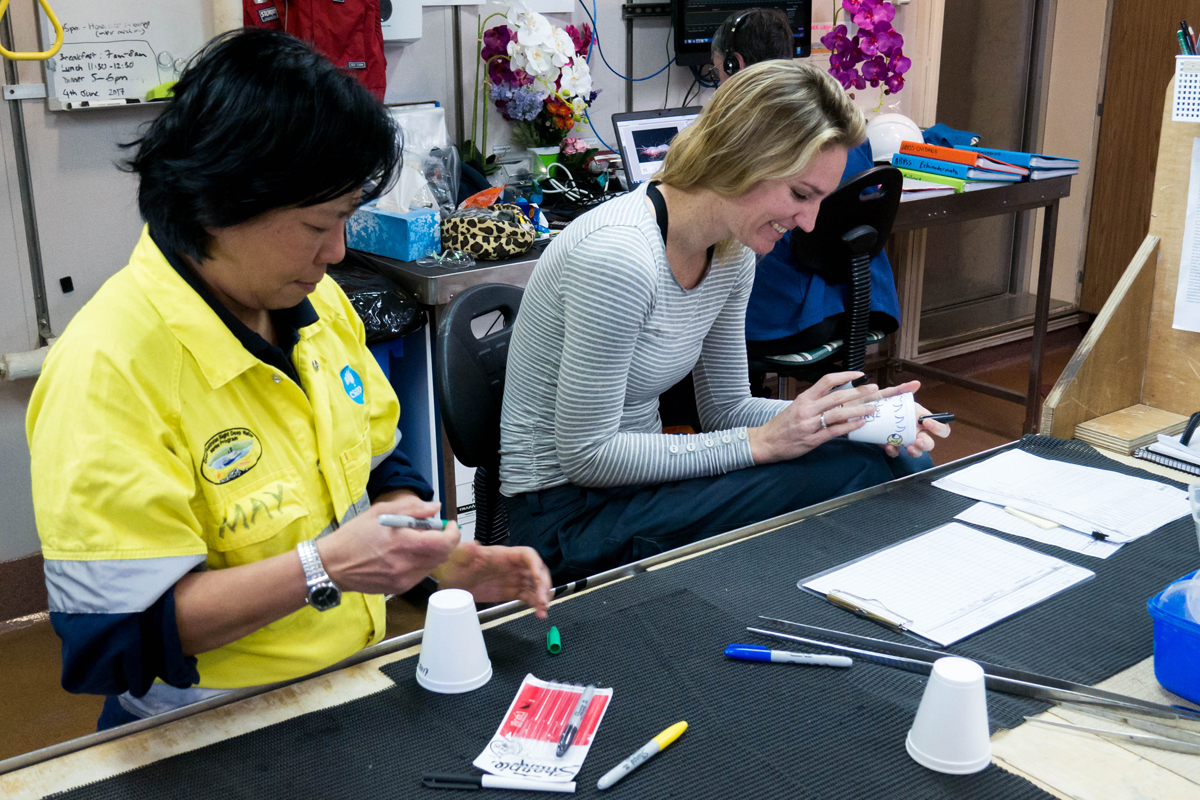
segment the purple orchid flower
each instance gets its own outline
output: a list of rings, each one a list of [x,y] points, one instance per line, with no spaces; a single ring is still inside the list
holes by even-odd
[[[886,77],[887,71],[887,63],[885,59],[879,56],[877,56],[864,62],[861,68],[862,75],[867,80],[871,82],[872,86],[878,86],[880,81]]]
[[[887,66],[893,74],[898,76],[907,72],[911,67],[912,61],[899,50],[895,50]]]
[[[842,7],[848,14],[853,15],[859,13],[861,7],[864,3],[864,0],[846,0],[842,0]],[[871,2],[871,0],[865,0],[866,2]]]
[[[839,24],[823,37],[821,39],[822,44],[832,52],[843,53],[852,48],[852,42],[848,34],[848,29],[846,25]]]
[[[904,78],[899,74],[892,74],[886,81],[887,91],[891,94],[896,94],[904,87]]]
[[[891,3],[878,0],[862,0],[857,11],[853,17],[854,23],[864,30],[872,31],[881,23],[886,23],[888,27],[895,16],[895,8]]]

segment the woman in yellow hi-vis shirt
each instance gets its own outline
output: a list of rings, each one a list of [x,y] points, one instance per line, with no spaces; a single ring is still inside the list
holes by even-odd
[[[325,268],[344,257],[343,223],[358,205],[380,195],[397,168],[396,130],[382,104],[304,43],[276,31],[252,30],[218,38],[205,49],[176,85],[174,97],[137,143],[128,167],[139,175],[139,208],[147,224],[130,260],[76,316],[52,350],[32,397],[27,418],[36,518],[42,543],[52,623],[63,642],[63,686],[71,691],[108,695],[100,729],[176,708],[231,689],[291,679],[325,667],[384,637],[384,594],[403,593],[432,573],[442,586],[466,588],[484,602],[520,598],[544,616],[550,593],[549,573],[532,549],[460,545],[456,525],[439,532],[385,528],[375,521],[381,512],[427,518],[438,511],[429,486],[397,449],[398,400],[366,346],[362,323]]]

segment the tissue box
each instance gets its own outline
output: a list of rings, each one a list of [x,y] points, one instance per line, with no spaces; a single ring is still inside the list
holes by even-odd
[[[1148,601],[1148,611],[1154,619],[1154,666],[1156,679],[1165,689],[1195,703],[1200,702],[1200,625],[1191,619],[1187,609],[1186,598],[1182,592],[1174,592],[1168,597],[1167,592],[1174,584],[1196,577],[1198,573],[1192,573],[1175,581],[1162,592]]]
[[[404,261],[414,261],[422,257],[441,252],[440,219],[439,211],[432,209],[414,209],[403,213],[379,208],[372,203],[360,208],[346,221],[346,245],[350,248]]]

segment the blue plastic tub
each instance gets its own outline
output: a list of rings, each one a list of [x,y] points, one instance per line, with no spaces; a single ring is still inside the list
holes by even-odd
[[[1148,610],[1154,621],[1154,663],[1156,680],[1167,690],[1194,703],[1200,703],[1200,625],[1188,617],[1184,592],[1170,592],[1171,587],[1197,576],[1199,570],[1172,582],[1162,592],[1148,600]]]

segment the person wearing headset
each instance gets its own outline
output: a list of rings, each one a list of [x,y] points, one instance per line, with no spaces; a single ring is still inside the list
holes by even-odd
[[[746,336],[749,355],[756,357],[803,352],[844,336],[847,285],[829,286],[819,277],[802,269],[791,255],[791,235],[789,231],[759,263],[746,314]],[[754,8],[731,14],[715,32],[712,45],[712,62],[722,82],[751,64],[774,59],[791,60],[795,53],[792,27],[786,14],[780,9]],[[889,334],[899,327],[900,312],[898,298],[890,263],[885,253],[881,251],[871,262],[871,298],[870,329]],[[874,166],[869,140],[849,151],[842,181]]]

